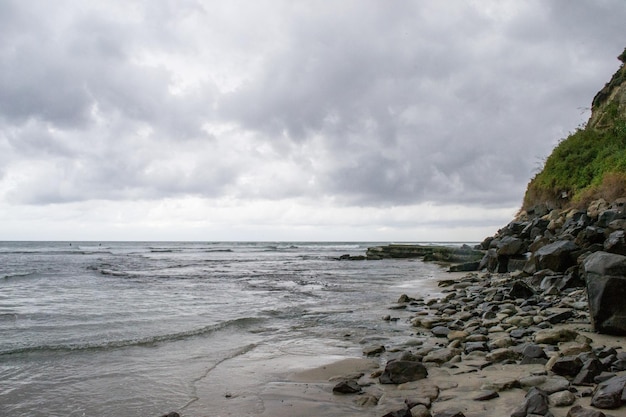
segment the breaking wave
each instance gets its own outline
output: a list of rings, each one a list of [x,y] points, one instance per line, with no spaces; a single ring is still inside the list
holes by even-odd
[[[140,346],[149,346],[163,343],[174,342],[200,336],[205,336],[210,335],[216,332],[230,328],[244,328],[264,320],[256,317],[244,317],[239,319],[230,320],[220,323],[186,331],[161,335],[157,335],[141,338],[100,342],[69,344],[57,344],[30,346],[0,351],[0,356],[4,356],[18,354],[60,352],[95,351],[107,350]]]

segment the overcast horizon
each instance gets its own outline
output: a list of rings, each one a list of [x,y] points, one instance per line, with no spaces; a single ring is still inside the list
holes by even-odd
[[[511,221],[520,207],[526,185],[558,142],[589,119],[592,99],[620,66],[617,56],[626,48],[626,4],[623,0],[579,1],[466,0],[395,2],[348,0],[337,2],[174,0],[57,2],[0,0],[0,240],[118,241],[480,241]]]

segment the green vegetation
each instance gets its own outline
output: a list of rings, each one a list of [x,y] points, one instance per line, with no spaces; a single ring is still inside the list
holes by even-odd
[[[559,144],[545,162],[543,169],[529,182],[524,200],[523,209],[528,209],[540,203],[544,203],[551,207],[564,208],[575,206],[584,207],[592,200],[602,198],[611,201],[618,197],[626,197],[626,107],[622,102],[626,94],[626,68],[623,64],[610,81],[594,98],[591,120],[586,127],[577,130]],[[619,58],[623,62],[626,55],[626,49]]]
[[[565,207],[571,205],[584,205],[593,199],[601,197],[611,199],[616,198],[615,194],[620,192],[614,189],[618,186],[620,177],[626,182],[626,120],[621,119],[611,130],[600,131],[589,128],[578,130],[558,145],[546,161],[543,170],[532,179],[528,186],[523,206],[527,208],[541,202],[557,207]]]

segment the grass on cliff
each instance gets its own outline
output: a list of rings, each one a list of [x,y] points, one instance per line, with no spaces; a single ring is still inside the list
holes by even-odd
[[[577,130],[559,144],[545,162],[544,169],[532,179],[527,188],[523,206],[525,210],[539,203],[545,203],[551,206],[560,208],[574,206],[583,207],[594,199],[601,198],[611,201],[618,197],[626,196],[626,121],[616,113],[611,115],[612,109],[608,108],[607,113],[613,117],[611,128],[601,130],[586,128]]]

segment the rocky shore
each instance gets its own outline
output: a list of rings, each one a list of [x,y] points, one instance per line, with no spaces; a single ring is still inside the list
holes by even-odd
[[[438,299],[413,298],[409,295],[402,295],[393,310],[409,312],[415,338],[410,346],[371,345],[364,348],[364,355],[380,357],[381,368],[369,374],[346,379],[334,387],[335,392],[351,393],[359,404],[386,408],[379,413],[384,417],[450,416],[535,416],[576,417],[626,415],[626,353],[623,348],[626,330],[626,283],[625,198],[611,202],[596,200],[585,210],[560,210],[539,206],[523,213],[494,236],[486,239],[475,249],[483,251],[482,260],[465,262],[459,270],[474,269],[481,271],[438,283],[446,295]],[[426,247],[400,247],[393,245],[368,250],[368,258],[419,256],[426,260],[433,255]],[[466,253],[475,255],[470,248],[463,248]],[[385,320],[397,320],[391,313]]]
[[[367,375],[355,375],[340,382],[334,388],[335,392],[353,395],[357,403],[379,409],[381,416],[533,416],[583,416],[626,415],[626,409],[620,410],[626,377],[626,353],[622,351],[623,338],[598,334],[592,331],[585,290],[581,288],[571,288],[554,295],[525,283],[518,274],[475,273],[456,280],[440,281],[445,293],[443,298],[429,300],[402,295],[392,310],[410,312],[414,335],[412,342],[406,346],[372,345],[364,347],[364,355],[379,357],[381,368]],[[386,320],[395,319],[391,314]]]

